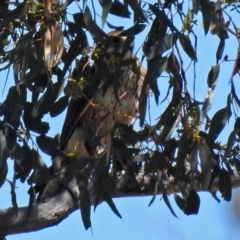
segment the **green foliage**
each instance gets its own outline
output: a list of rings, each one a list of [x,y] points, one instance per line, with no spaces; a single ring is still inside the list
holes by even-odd
[[[56,175],[65,171],[64,180],[68,177],[84,178],[84,185],[79,184],[80,193],[80,206],[83,223],[86,229],[91,228],[90,211],[93,204],[95,209],[100,202],[105,201],[117,216],[122,218],[112,199],[119,192],[145,194],[136,178],[141,174],[151,176],[153,181],[151,190],[153,197],[149,206],[154,202],[157,194],[162,193],[164,201],[173,215],[177,217],[168,199],[168,194],[173,193],[178,207],[187,215],[197,214],[200,206],[200,199],[195,188],[197,183],[201,189],[208,190],[215,196],[215,192],[210,188],[218,178],[218,186],[223,199],[227,201],[231,201],[231,177],[234,171],[239,172],[240,161],[239,138],[239,118],[235,106],[240,107],[240,103],[234,81],[240,71],[240,47],[236,50],[236,59],[229,61],[233,70],[230,77],[231,89],[226,102],[227,106],[215,112],[211,120],[207,115],[211,102],[211,98],[228,57],[224,55],[225,45],[229,38],[234,38],[239,44],[240,30],[230,16],[229,11],[240,11],[239,1],[225,1],[193,0],[189,2],[190,9],[185,9],[185,4],[177,1],[156,1],[156,4],[132,0],[99,0],[101,12],[96,11],[97,0],[91,8],[87,1],[80,1],[78,12],[73,14],[71,19],[67,12],[68,7],[75,1],[35,1],[13,1],[0,3],[0,71],[8,71],[12,68],[11,86],[5,99],[0,106],[0,186],[8,182],[11,186],[12,205],[16,213],[18,208],[15,190],[16,181],[29,183],[29,215],[40,199],[37,187],[45,185],[54,178],[52,167],[48,168],[39,154],[38,149],[52,157],[63,159],[62,167]],[[117,91],[119,87],[117,70],[112,76],[107,70],[104,64],[95,67],[95,63],[107,58],[108,65],[117,69],[127,67],[140,76],[143,67],[137,58],[124,59],[122,54],[117,57],[106,51],[106,47],[109,43],[109,36],[102,28],[107,25],[111,29],[120,30],[124,28],[107,21],[110,15],[120,18],[129,19],[129,28],[125,27],[121,35],[126,37],[123,47],[123,53],[128,51],[135,37],[141,44],[139,54],[147,68],[139,99],[139,118],[140,128],[117,122],[112,132],[108,134],[106,146],[102,146],[102,151],[96,151],[101,139],[96,134],[86,130],[84,137],[93,150],[92,158],[83,160],[80,165],[72,160],[75,156],[65,154],[58,139],[46,135],[52,126],[42,120],[47,113],[53,118],[61,114],[68,106],[69,98],[81,98],[81,104],[86,101],[85,91],[91,95],[98,86],[98,77],[113,76],[111,82],[105,81],[103,85],[103,96],[112,83],[116,98],[119,102]],[[209,90],[204,102],[195,98],[195,93],[187,84],[186,74],[189,68],[193,70],[198,62],[198,36],[195,27],[202,24],[196,18],[201,15],[204,33],[219,38],[219,44],[216,48],[216,65],[212,67],[202,84],[208,86]],[[154,124],[145,117],[149,111],[149,96],[153,94],[156,104],[159,104],[161,80],[164,76],[170,80],[167,94],[163,101],[167,106]],[[216,141],[219,135],[232,116],[232,111],[237,120],[227,142],[222,144]],[[7,158],[14,159],[14,176],[12,181],[7,180],[8,166]],[[209,125],[203,131],[201,126],[208,120]],[[100,23],[97,23],[98,14],[102,14]],[[93,200],[91,194],[90,187],[95,194]],[[79,117],[77,112],[73,119]],[[189,65],[186,69],[185,61]],[[181,196],[175,192],[180,191]]]

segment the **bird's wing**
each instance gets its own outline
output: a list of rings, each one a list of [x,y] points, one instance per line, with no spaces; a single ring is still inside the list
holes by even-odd
[[[75,128],[78,127],[80,128],[83,127],[83,124],[81,120],[81,116],[83,115],[84,111],[88,106],[88,101],[86,98],[82,97],[77,97],[79,98],[75,99],[72,98],[69,103],[67,112],[65,120],[63,125],[60,143],[60,148],[65,151],[69,140],[73,133]]]

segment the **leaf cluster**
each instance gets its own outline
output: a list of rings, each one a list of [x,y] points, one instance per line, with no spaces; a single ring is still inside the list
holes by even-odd
[[[162,4],[140,3],[134,0],[99,0],[102,12],[101,25],[117,30],[124,29],[107,21],[109,14],[121,18],[129,18],[134,24],[123,32],[127,39],[123,48],[126,52],[134,38],[141,36],[143,29],[148,31],[141,40],[142,58],[146,62],[147,70],[141,90],[139,101],[139,115],[140,131],[127,124],[117,123],[108,137],[107,145],[100,153],[96,151],[94,157],[77,163],[71,160],[61,148],[58,137],[51,137],[47,135],[51,126],[42,119],[47,114],[54,118],[60,115],[68,106],[69,98],[83,97],[86,91],[91,96],[98,85],[99,74],[103,76],[109,74],[106,64],[95,66],[95,62],[105,58],[115,67],[130,66],[132,71],[139,73],[140,69],[137,58],[125,59],[121,56],[115,59],[105,50],[109,40],[108,36],[96,22],[97,14],[95,8],[90,9],[84,0],[78,12],[72,15],[72,20],[68,19],[67,9],[73,1],[17,1],[11,6],[12,2],[0,2],[0,70],[9,72],[11,66],[14,80],[0,108],[0,186],[7,182],[11,184],[12,204],[17,214],[17,204],[15,190],[15,181],[28,182],[30,190],[29,214],[36,203],[47,199],[38,187],[51,183],[57,186],[52,193],[70,176],[81,180],[79,199],[82,219],[86,229],[91,228],[90,213],[91,204],[95,210],[98,204],[105,200],[116,215],[121,217],[112,199],[118,192],[146,194],[144,190],[136,179],[141,173],[152,177],[154,183],[153,197],[149,205],[151,205],[159,193],[163,193],[163,200],[175,217],[176,215],[168,199],[168,192],[173,193],[178,207],[187,215],[199,213],[200,199],[195,189],[196,182],[202,189],[210,191],[218,201],[215,192],[211,190],[212,184],[217,181],[223,200],[231,201],[231,178],[234,169],[239,172],[240,167],[239,146],[240,123],[235,107],[240,107],[240,101],[235,88],[234,79],[240,72],[240,47],[236,52],[231,79],[231,90],[226,101],[226,106],[215,113],[211,120],[208,115],[212,97],[224,62],[229,60],[226,54],[223,58],[225,45],[230,33],[239,41],[239,30],[227,12],[230,6],[235,11],[240,9],[237,1],[225,5],[221,1],[197,0],[190,1],[192,8],[185,12],[182,5],[176,1],[166,1]],[[195,19],[197,14],[202,14],[204,33],[215,35],[220,39],[216,52],[216,64],[210,69],[205,82],[209,89],[204,102],[196,100],[193,92],[187,85],[185,62],[189,62],[192,68],[197,64],[197,35],[194,28],[197,23]],[[160,114],[156,123],[152,124],[148,122],[146,117],[149,107],[149,95],[153,95],[158,106],[160,94],[159,83],[164,74],[169,80],[167,94],[163,101],[169,100],[166,109]],[[232,115],[233,111],[237,120],[225,146],[216,140]],[[63,158],[65,173],[62,166],[48,168],[40,155],[39,149],[53,158],[53,164]],[[8,171],[8,157],[14,161],[14,176],[12,181],[6,179]],[[100,144],[98,139],[87,132],[86,136],[94,150]],[[111,83],[105,82],[103,88],[103,95]],[[182,29],[176,24],[175,15],[180,19]],[[200,127],[207,121],[204,131]],[[113,84],[116,91],[120,85]],[[95,42],[95,47],[91,47],[91,41]],[[181,196],[175,192],[181,191]],[[224,16],[230,20],[225,21]]]

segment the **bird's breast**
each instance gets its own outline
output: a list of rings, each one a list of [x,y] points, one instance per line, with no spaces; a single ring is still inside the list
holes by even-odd
[[[117,91],[114,87],[114,84],[109,86],[104,95],[101,86],[96,92],[92,98],[91,111],[94,123],[94,127],[97,134],[101,135],[105,135],[106,132],[111,130],[114,126],[116,122],[128,124],[132,119],[136,117],[137,112],[136,107],[137,97],[137,79],[135,74],[129,69],[118,76],[112,76],[119,82],[114,83],[118,85]]]

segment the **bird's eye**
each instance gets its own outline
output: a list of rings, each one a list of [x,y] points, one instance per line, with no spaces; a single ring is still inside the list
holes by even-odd
[[[114,45],[118,45],[120,42],[120,38],[116,36],[112,37],[112,42]]]

